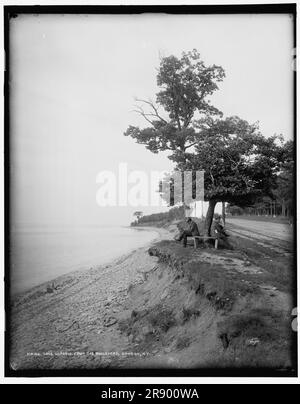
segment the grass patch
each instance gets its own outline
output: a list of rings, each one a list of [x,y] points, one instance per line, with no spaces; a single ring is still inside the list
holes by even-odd
[[[190,338],[186,336],[181,336],[183,337],[179,337],[176,342],[176,346],[175,346],[177,350],[182,350],[188,347],[191,343],[191,342]]]
[[[165,333],[172,327],[176,325],[176,320],[171,310],[164,308],[156,308],[156,310],[153,310],[150,314],[148,318],[149,321],[152,326],[156,329],[160,330]]]
[[[294,264],[294,258],[292,253],[285,256],[269,248],[259,245],[254,241],[236,236],[232,236],[231,240],[236,251],[239,251],[243,254],[248,256],[250,261],[264,270],[264,274],[257,277],[253,276],[249,279],[271,284],[281,290],[286,291],[291,291],[295,283],[294,281],[296,274],[296,267]]]
[[[201,314],[200,310],[197,309],[193,307],[189,308],[184,307],[182,310],[182,324],[183,324],[189,321],[194,318],[196,318]]]

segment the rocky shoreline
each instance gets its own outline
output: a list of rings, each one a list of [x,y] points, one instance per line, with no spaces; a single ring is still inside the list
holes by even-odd
[[[11,366],[14,370],[29,369],[87,368],[103,366],[119,353],[128,347],[128,340],[111,328],[117,321],[115,314],[121,310],[128,291],[136,284],[143,281],[146,272],[152,269],[155,263],[146,251],[153,242],[170,237],[170,233],[165,229],[141,228],[138,230],[155,230],[159,236],[149,244],[115,260],[110,264],[83,271],[77,271],[62,276],[52,281],[36,287],[15,297],[11,305],[11,321],[10,325],[11,335]],[[94,356],[92,352],[99,352],[99,357]]]

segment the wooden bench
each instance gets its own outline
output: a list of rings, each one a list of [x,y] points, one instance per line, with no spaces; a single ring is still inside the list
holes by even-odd
[[[205,241],[209,239],[211,239],[215,240],[215,249],[219,248],[218,247],[218,238],[205,236],[190,236],[193,238],[194,244],[194,248],[197,248],[197,239],[201,239]]]

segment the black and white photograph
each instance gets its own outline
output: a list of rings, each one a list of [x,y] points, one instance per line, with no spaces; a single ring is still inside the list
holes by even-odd
[[[148,376],[297,377],[296,140],[296,3],[258,5],[74,6],[4,5],[5,81],[4,85],[5,233],[5,370],[7,376]]]

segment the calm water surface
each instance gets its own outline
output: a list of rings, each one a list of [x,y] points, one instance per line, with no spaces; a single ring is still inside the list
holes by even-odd
[[[124,227],[86,227],[61,229],[57,228],[27,227],[23,227],[14,230],[11,235],[11,269],[10,274],[12,294],[19,293],[39,284],[53,279],[59,276],[78,269],[88,269],[93,266],[104,264],[122,255],[146,244],[156,237],[157,233],[153,231],[145,231],[132,229]]]

